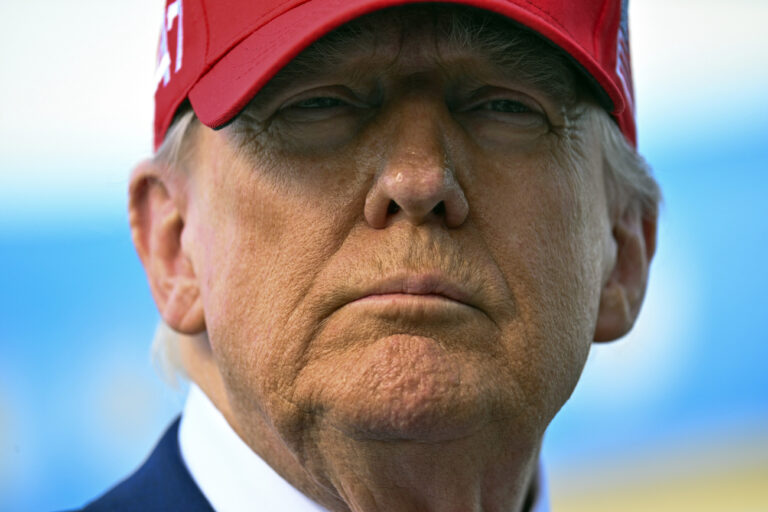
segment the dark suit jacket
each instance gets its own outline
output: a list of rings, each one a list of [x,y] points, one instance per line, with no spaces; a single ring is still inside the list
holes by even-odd
[[[172,511],[197,512],[213,512],[213,509],[194,482],[182,460],[178,440],[179,417],[177,418],[167,430],[147,460],[136,472],[103,495],[83,508],[81,512],[149,512]]]
[[[215,512],[194,482],[181,457],[178,439],[179,417],[169,427],[145,463],[133,474],[99,498],[85,506],[80,512]],[[530,510],[535,492],[528,495],[524,510]]]

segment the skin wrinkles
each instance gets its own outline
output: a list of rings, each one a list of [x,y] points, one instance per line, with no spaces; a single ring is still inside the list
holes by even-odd
[[[295,308],[294,311],[296,311]]]
[[[185,245],[199,281],[211,357],[218,373],[208,379],[226,399],[214,401],[241,437],[294,485],[332,510],[518,510],[534,472],[543,430],[570,395],[590,348],[605,270],[605,241],[609,229],[600,150],[589,116],[570,115],[567,98],[556,98],[530,81],[510,80],[507,71],[473,48],[456,48],[432,32],[422,31],[417,39],[383,27],[373,52],[390,64],[372,60],[375,71],[360,67],[353,83],[343,77],[369,49],[332,54],[330,70],[305,78],[291,70],[290,84],[257,100],[234,123],[217,132],[201,128],[195,136],[198,149],[187,188],[190,202],[185,215]],[[446,305],[444,310],[401,305],[402,315],[350,302],[367,285],[396,274],[415,275],[432,272],[464,288],[473,306]],[[365,208],[376,199],[383,209],[394,198],[406,206],[415,191],[398,189],[385,183],[402,172],[408,179],[421,175],[444,185],[436,193],[454,194],[452,205],[465,201],[469,208],[464,215],[431,209],[377,214],[386,221],[374,226]],[[451,106],[472,104],[478,85],[506,89],[511,99],[527,95],[541,106],[542,124],[530,123],[530,114]],[[306,97],[303,92],[318,88],[319,98],[338,85],[373,100],[364,106],[293,108],[288,118],[283,102]],[[420,49],[438,47],[439,58]],[[445,223],[451,213],[457,220],[451,227]]]
[[[392,73],[396,76],[408,77],[398,83],[386,83],[382,80],[364,85],[348,82],[345,76],[361,66],[371,65],[369,61],[348,63],[347,70],[328,75],[310,82],[286,87],[283,95],[277,97],[271,105],[248,107],[257,113],[243,115],[241,120],[250,122],[235,122],[234,132],[241,139],[238,144],[245,147],[260,134],[270,133],[273,139],[279,140],[287,151],[301,152],[310,133],[299,124],[278,117],[281,111],[274,107],[282,101],[290,104],[291,96],[299,96],[302,92],[317,89],[317,96],[342,96],[344,100],[355,104],[359,109],[354,121],[350,121],[349,136],[325,147],[326,151],[335,151],[350,143],[352,133],[365,131],[365,127],[375,118],[375,112],[388,98],[379,99],[377,89],[384,89],[394,94],[418,90],[418,85],[429,82],[437,84],[429,94],[437,96],[448,95],[447,101],[458,109],[455,115],[459,118],[468,118],[467,114],[461,111],[471,105],[472,97],[482,88],[499,90],[499,95],[509,97],[512,90],[516,91],[515,98],[531,108],[533,112],[541,112],[542,122],[542,132],[562,133],[566,125],[563,109],[556,100],[516,79],[509,79],[497,72],[489,74],[490,64],[469,66],[462,65],[462,57],[451,62],[454,68],[475,68],[466,74],[455,72],[453,77],[446,73],[433,73],[431,77],[424,71],[412,66],[397,66],[408,68]],[[342,94],[322,87],[338,81],[349,83],[348,88],[356,94]],[[273,111],[268,118],[262,109]],[[455,98],[460,96],[466,97],[460,103]],[[365,97],[375,97],[367,103]],[[506,145],[513,141],[505,140]],[[374,68],[380,67],[373,63]]]
[[[309,427],[304,425],[307,425],[307,421],[305,417],[299,418],[299,423],[293,427],[295,432],[295,429],[304,428],[305,430],[309,430]],[[304,358],[297,358],[301,365],[309,358],[309,354]],[[286,400],[287,398],[279,393],[273,396],[275,396],[282,400]],[[297,403],[297,398],[291,398],[293,399],[288,399],[292,403]],[[318,402],[319,400],[315,399],[311,399],[310,402]],[[317,389],[317,386],[307,386],[313,389]],[[290,357],[286,359],[293,360],[297,359]],[[306,410],[306,408],[300,406],[301,410]],[[324,409],[322,408],[318,410],[324,413]],[[532,335],[530,339],[535,339]],[[519,395],[524,395],[524,393],[519,393]],[[276,415],[272,414],[271,416],[273,417]],[[469,201],[472,201],[471,197]],[[510,381],[514,381],[511,378]],[[292,383],[288,383],[289,386]],[[296,447],[300,449],[302,447]],[[533,358],[530,359],[533,360]]]
[[[276,75],[259,93],[233,124],[240,138],[256,134],[270,125],[269,110],[273,103],[285,100],[297,79],[309,88],[340,81],[353,85],[353,89],[370,89],[369,101],[376,106],[380,103],[381,81],[391,74],[413,74],[419,70],[407,67],[424,59],[431,60],[449,84],[459,75],[466,82],[464,88],[476,88],[487,83],[477,77],[489,72],[489,63],[494,63],[495,81],[512,80],[518,88],[546,96],[552,101],[570,109],[583,97],[582,86],[576,82],[563,57],[550,51],[546,44],[506,20],[502,22],[482,18],[483,30],[469,29],[473,36],[456,39],[454,32],[464,33],[460,28],[440,26],[440,20],[426,15],[427,21],[417,15],[403,19],[397,14],[378,13],[337,30],[306,50]],[[549,112],[554,128],[563,128],[565,119],[560,111]],[[484,66],[478,66],[477,54],[489,55]],[[402,50],[405,41],[410,42],[409,50],[417,53],[409,54]],[[307,77],[327,77],[308,82]],[[451,60],[450,65],[445,64],[446,56]],[[444,38],[432,37],[436,32]]]

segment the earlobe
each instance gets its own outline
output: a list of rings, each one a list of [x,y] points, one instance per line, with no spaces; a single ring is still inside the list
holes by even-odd
[[[132,174],[129,189],[129,218],[133,241],[148,278],[152,294],[163,320],[176,331],[188,334],[199,333],[205,329],[204,317],[198,282],[193,265],[185,251],[182,241],[184,222],[180,208],[185,202],[181,196],[186,188],[167,180],[168,173],[151,161],[145,161],[138,165]]]
[[[613,267],[607,279],[603,285],[594,337],[595,342],[612,341],[625,335],[632,327],[640,311],[648,281],[649,265],[655,251],[657,215],[643,216],[639,209],[634,208],[627,211],[615,221],[612,233],[616,253]]]

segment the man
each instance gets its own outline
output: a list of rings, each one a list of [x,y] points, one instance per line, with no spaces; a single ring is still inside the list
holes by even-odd
[[[538,457],[544,430],[575,387],[592,342],[616,339],[630,330],[641,305],[655,243],[658,190],[636,150],[625,6],[618,1],[494,0],[423,4],[377,0],[246,1],[169,0],[159,53],[154,159],[139,165],[130,179],[130,219],[134,241],[164,323],[179,335],[161,341],[193,383],[185,411],[140,470],[85,510],[541,511],[547,508]]]

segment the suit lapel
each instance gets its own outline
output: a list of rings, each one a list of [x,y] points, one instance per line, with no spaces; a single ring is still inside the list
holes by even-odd
[[[187,512],[215,512],[191,477],[181,457],[178,440],[178,431],[180,418],[177,418],[167,430],[147,460],[135,473],[84,508],[82,512],[99,512],[103,511],[126,512],[154,512],[174,510],[183,510]]]

